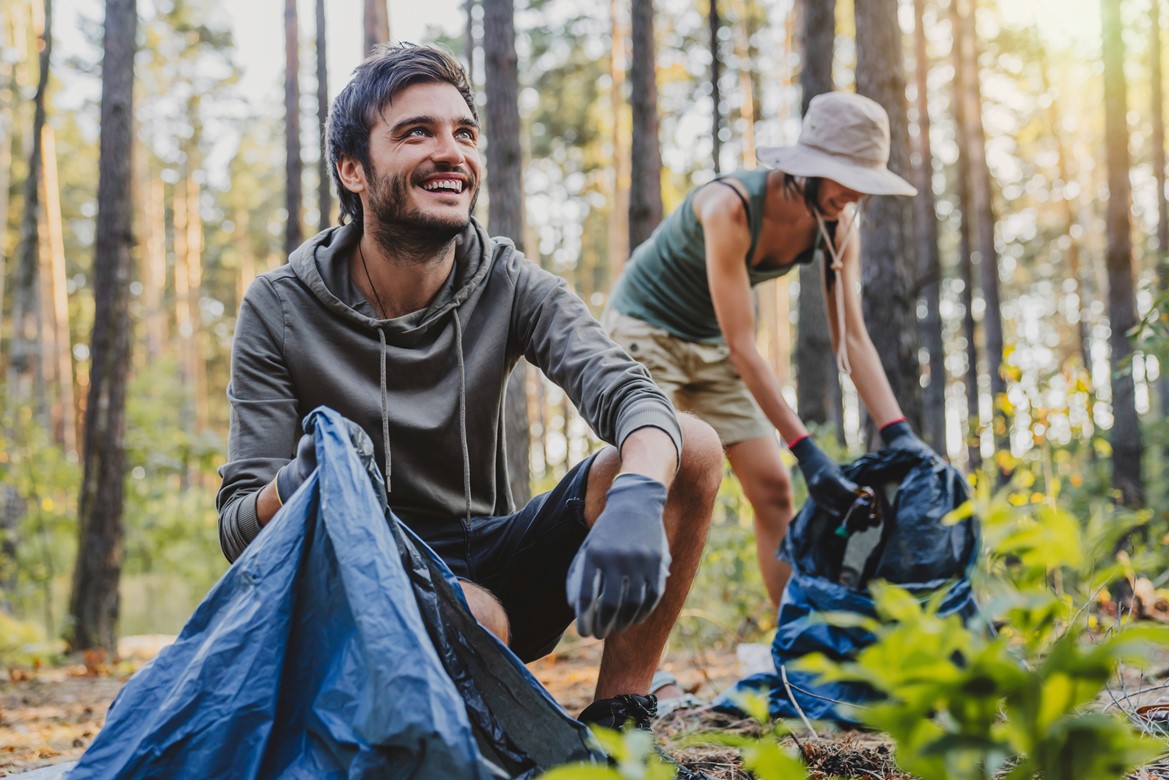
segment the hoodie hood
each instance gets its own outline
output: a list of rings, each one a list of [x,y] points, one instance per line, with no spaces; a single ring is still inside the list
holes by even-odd
[[[385,333],[388,343],[408,346],[417,337],[441,323],[450,312],[464,305],[483,283],[495,262],[504,262],[515,247],[508,239],[490,238],[480,224],[472,218],[467,226],[455,239],[455,261],[451,273],[428,308],[391,319],[380,319],[350,278],[350,261],[363,234],[363,226],[355,222],[325,230],[305,242],[289,257],[289,265],[298,278],[305,283],[314,296],[335,315],[360,327]]]

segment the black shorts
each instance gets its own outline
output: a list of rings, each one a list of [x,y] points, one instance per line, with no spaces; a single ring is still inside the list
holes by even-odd
[[[469,525],[463,519],[442,525],[427,522],[414,529],[459,577],[484,587],[500,600],[510,620],[512,651],[525,663],[551,653],[575,616],[567,601],[565,584],[568,568],[588,532],[584,511],[588,476],[595,454],[575,465],[554,489],[533,498],[527,505],[512,515],[473,517]]]

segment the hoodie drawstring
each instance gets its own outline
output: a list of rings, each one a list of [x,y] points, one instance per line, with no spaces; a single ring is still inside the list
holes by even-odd
[[[466,512],[466,519],[469,525],[471,518],[471,496],[469,451],[467,433],[466,406],[466,376],[463,350],[461,321],[456,310],[452,312],[455,326],[456,351],[458,363],[460,381],[459,404],[460,437],[462,450],[464,493]]]
[[[838,340],[836,358],[839,371],[851,376],[851,366],[848,358],[847,349],[846,317],[844,299],[844,252],[849,242],[857,231],[862,206],[858,205],[846,226],[844,238],[838,249],[834,244],[827,230],[824,218],[818,209],[813,209],[822,238],[832,259],[829,267],[835,275],[834,285]],[[825,272],[825,295],[828,295],[827,282],[828,276]]]
[[[387,344],[384,331],[379,326],[378,331],[381,349],[380,370],[381,415],[384,451],[385,455],[385,487],[388,496],[391,492],[391,455],[388,410],[387,371]]]
[[[469,524],[471,520],[471,481],[466,406],[466,375],[463,348],[463,335],[461,322],[457,310],[452,313],[455,327],[456,353],[458,362],[460,383],[459,402],[460,439],[462,452],[463,479],[466,519]],[[387,368],[388,352],[385,334],[382,328],[377,328],[381,348],[380,371],[381,411],[383,442],[385,457],[385,470],[384,474],[387,494],[391,493],[391,448],[388,411]]]

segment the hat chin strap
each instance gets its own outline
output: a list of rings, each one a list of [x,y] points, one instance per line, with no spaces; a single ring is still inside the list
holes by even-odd
[[[836,351],[836,360],[839,371],[851,377],[851,367],[847,352],[846,318],[844,296],[844,253],[849,243],[858,231],[857,227],[863,206],[863,202],[856,207],[845,226],[845,235],[839,246],[835,246],[827,230],[825,221],[818,207],[812,209],[817,221],[819,230],[831,259],[830,267],[837,277],[834,291],[838,339]],[[827,274],[825,274],[825,294],[827,297]]]

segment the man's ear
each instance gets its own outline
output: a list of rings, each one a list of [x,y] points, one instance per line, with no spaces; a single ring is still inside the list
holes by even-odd
[[[346,189],[354,193],[364,192],[367,186],[365,172],[361,163],[351,156],[342,156],[337,164],[337,168],[340,181]]]

